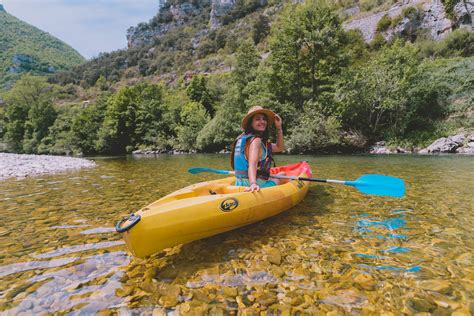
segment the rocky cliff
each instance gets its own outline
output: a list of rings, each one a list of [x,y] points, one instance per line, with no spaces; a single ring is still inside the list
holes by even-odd
[[[165,0],[159,3],[161,8],[157,16],[148,23],[142,23],[134,27],[129,28],[127,32],[127,39],[129,48],[135,47],[143,45],[152,44],[154,39],[164,34],[173,29],[184,25],[192,19],[206,18],[207,23],[206,27],[198,32],[197,37],[199,37],[206,33],[217,29],[221,26],[223,17],[238,5],[237,0],[212,0],[190,1],[167,1]],[[256,0],[253,5],[256,7],[263,7],[267,5],[268,0]]]
[[[441,39],[455,28],[473,28],[474,12],[474,0],[459,0],[453,9],[452,14],[447,14],[441,0],[403,0],[397,2],[387,10],[370,14],[364,13],[362,17],[357,0],[354,5],[345,10],[345,14],[354,17],[343,25],[345,29],[360,29],[366,42],[371,42],[377,31],[377,23],[387,14],[392,20],[392,26],[380,33],[389,41],[396,35],[406,35],[411,33],[415,30],[424,29],[435,39]],[[152,44],[154,39],[199,17],[206,19],[206,26],[198,32],[197,37],[219,28],[226,16],[239,5],[238,0],[211,0],[191,1],[162,0],[160,4],[161,10],[149,23],[141,23],[135,27],[128,28],[127,37],[129,48]],[[268,0],[255,0],[255,5],[262,7],[267,5]],[[406,14],[405,10],[411,7],[416,11],[411,14]],[[295,4],[303,0],[293,0]]]
[[[345,29],[360,29],[366,42],[370,42],[374,37],[376,33],[377,25],[384,15],[388,15],[393,21],[398,21],[387,30],[381,33],[388,41],[394,36],[399,34],[403,35],[410,32],[415,29],[424,29],[428,31],[434,39],[440,39],[444,37],[455,28],[473,28],[474,12],[474,0],[460,0],[455,6],[453,12],[453,17],[449,18],[441,1],[439,0],[404,0],[396,3],[387,11],[370,14],[363,17],[353,19],[343,24]],[[417,14],[403,14],[405,9],[411,7],[415,8]],[[348,14],[360,12],[357,7],[351,7],[352,11],[347,12]]]
[[[161,3],[161,9],[158,15],[148,23],[142,23],[137,26],[128,29],[127,34],[128,47],[134,47],[153,43],[154,38],[164,34],[172,29],[183,25],[191,18],[201,15],[209,16],[209,30],[216,30],[220,25],[219,18],[236,6],[236,0],[202,0],[197,2],[195,1],[184,2],[176,4],[170,4],[165,1]]]

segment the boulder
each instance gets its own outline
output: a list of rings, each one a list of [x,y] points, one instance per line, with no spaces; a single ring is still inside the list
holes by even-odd
[[[423,149],[418,152],[419,154],[440,153],[464,153],[463,145],[466,138],[465,133],[460,133],[455,135],[447,137],[443,137],[436,140],[430,145],[424,149]],[[466,148],[470,148],[467,145]]]
[[[426,148],[428,154],[429,153],[454,153],[459,146],[460,148],[460,144],[456,142],[449,138],[444,137],[439,139],[438,139]]]
[[[390,154],[395,153],[397,152],[386,147],[385,148],[385,143],[384,141],[380,141],[376,143],[371,147],[370,152],[372,154]]]
[[[411,151],[405,148],[399,147],[397,147],[396,150],[397,153],[403,153],[401,154],[411,153]]]
[[[453,136],[450,136],[449,139],[450,139],[454,142],[458,144],[462,145],[465,139],[465,134],[463,133],[458,134]]]
[[[456,150],[456,154],[457,153],[461,154],[474,155],[474,142],[471,142],[462,147],[460,147]]]

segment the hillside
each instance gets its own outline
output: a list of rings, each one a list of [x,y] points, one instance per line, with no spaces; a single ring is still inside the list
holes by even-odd
[[[103,54],[89,61],[46,77],[23,77],[4,96],[4,112],[0,106],[0,135],[3,139],[3,150],[30,153],[50,153],[119,154],[140,149],[163,152],[216,152],[227,148],[241,131],[238,123],[249,107],[258,104],[271,108],[283,116],[286,148],[291,153],[320,152],[362,152],[381,141],[415,151],[440,137],[452,135],[460,130],[474,130],[472,89],[474,60],[474,34],[472,26],[473,7],[465,0],[443,1],[436,12],[426,5],[428,1],[411,0],[394,2],[390,0],[339,1],[329,4],[324,0],[210,0],[198,1],[170,0],[165,2],[155,17],[127,30],[128,48]],[[441,25],[429,21],[443,21]]]
[[[40,30],[18,19],[10,14],[1,5],[0,13],[0,88],[8,88],[22,73],[29,72],[40,75],[44,75],[67,69],[72,66],[77,65],[86,61],[78,52],[68,45],[47,33]]]

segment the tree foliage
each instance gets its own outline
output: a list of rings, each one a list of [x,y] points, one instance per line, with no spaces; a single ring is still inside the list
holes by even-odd
[[[159,134],[161,118],[163,110],[162,101],[163,93],[162,86],[143,83],[135,86],[122,88],[118,93],[110,97],[107,101],[107,106],[104,121],[99,131],[98,148],[100,152],[120,153],[129,152],[137,147],[144,139],[148,139]]]
[[[336,14],[326,2],[321,0],[309,0],[300,5],[289,4],[273,28],[270,46],[272,51],[271,60],[273,88],[279,101],[283,102],[288,101],[294,103],[296,107],[301,109],[305,100],[316,100],[321,93],[330,90],[335,77],[340,71],[345,62],[345,57],[342,50],[343,34],[339,20]]]

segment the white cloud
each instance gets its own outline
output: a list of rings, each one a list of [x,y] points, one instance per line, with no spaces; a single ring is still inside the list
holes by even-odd
[[[126,47],[126,30],[130,27],[149,20],[158,12],[159,0],[39,0],[0,0],[4,5],[6,11],[18,18],[47,32],[69,44],[85,57],[90,58],[96,56],[101,52],[108,52]]]

